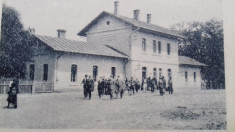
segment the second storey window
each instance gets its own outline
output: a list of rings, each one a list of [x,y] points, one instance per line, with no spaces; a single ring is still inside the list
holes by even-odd
[[[156,40],[153,40],[153,53],[156,53],[157,48],[156,45]]]
[[[161,54],[161,41],[158,41],[158,53]]]
[[[76,81],[77,69],[77,65],[73,64],[71,67],[71,82],[75,82]]]
[[[47,81],[48,79],[48,64],[44,64],[43,67],[43,81]]]
[[[144,51],[145,53],[146,49],[146,39],[144,38],[142,38],[142,51]]]
[[[168,42],[167,45],[167,52],[169,56],[171,51],[171,46]]]

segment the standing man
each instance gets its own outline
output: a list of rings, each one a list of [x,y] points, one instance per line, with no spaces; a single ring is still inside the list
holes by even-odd
[[[163,86],[164,88],[163,83],[163,78],[161,78],[163,77],[159,78],[159,91],[161,96],[163,96]]]
[[[98,87],[97,88],[99,97],[100,99],[103,91],[103,80],[101,76],[98,82]]]
[[[118,98],[118,93],[119,95],[121,83],[119,77],[121,76],[118,75],[116,80],[115,83],[115,87],[116,85],[115,89],[116,99]]]
[[[13,79],[13,84],[11,84],[15,86],[13,87],[12,88],[13,93],[12,91],[13,94],[14,92],[13,98],[14,96],[13,102],[15,110],[17,107],[17,95],[19,92],[19,87],[18,89],[19,83],[19,79],[20,75],[18,73]]]
[[[113,97],[114,92],[115,94],[115,89],[116,89],[114,77],[111,75],[110,78],[110,91],[109,89],[110,95],[110,99],[114,98]]]
[[[134,87],[134,83],[133,78],[132,76],[131,79],[129,83],[130,83],[130,91],[133,91],[133,96],[134,94],[134,89],[135,91]]]
[[[166,91],[166,79],[165,81],[164,76],[162,76],[163,84],[163,95]]]
[[[85,98],[87,97],[88,86],[88,83],[87,74],[85,74],[85,78],[83,80],[81,84],[83,84],[84,99]]]
[[[138,91],[140,88],[140,81],[139,83],[138,78],[136,78],[135,87],[136,93],[138,93]]]
[[[92,78],[90,77],[92,76],[89,76],[88,81],[88,87],[87,91],[89,96],[89,101],[91,98],[91,93],[94,89],[94,82]]]
[[[173,94],[173,92],[172,81],[171,77],[169,77],[168,84],[168,86],[169,94]]]

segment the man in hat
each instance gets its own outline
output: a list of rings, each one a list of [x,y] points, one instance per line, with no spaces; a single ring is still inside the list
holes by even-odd
[[[124,90],[123,86],[124,88],[122,80],[120,80],[120,76],[118,75],[115,83],[116,87],[115,94],[116,92],[116,98],[118,98],[118,94],[120,93],[120,98],[122,98]]]
[[[103,80],[101,76],[98,82],[98,88],[97,86],[99,98],[101,98],[101,97],[103,90]]]
[[[87,92],[89,97],[89,101],[91,98],[91,92],[94,91],[94,82],[92,78],[90,77],[92,76],[89,76],[88,81],[88,85]]]
[[[88,77],[86,73],[85,76],[85,77],[82,82],[83,86],[84,98],[88,97],[87,96],[88,85],[88,81],[87,77]]]

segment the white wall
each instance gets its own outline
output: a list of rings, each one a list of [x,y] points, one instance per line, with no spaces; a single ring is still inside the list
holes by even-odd
[[[58,61],[57,74],[57,79],[56,88],[54,89],[58,89],[65,88],[63,89],[70,88],[82,88],[82,86],[80,86],[81,82],[85,75],[86,74],[91,75],[92,77],[93,71],[93,66],[96,65],[98,66],[98,78],[101,76],[105,76],[107,79],[111,74],[111,67],[116,67],[116,75],[120,75],[122,79],[124,75],[123,66],[123,60],[118,58],[109,57],[99,56],[86,55],[78,54],[66,54],[62,56],[61,56]],[[77,75],[76,80],[75,82],[71,82],[71,66],[72,64],[76,64],[77,66]]]
[[[35,65],[34,80],[39,82],[43,82],[43,66],[44,64],[48,64],[48,81],[46,82],[53,82],[54,76],[54,69],[55,65],[54,60],[54,55],[52,54],[50,55],[39,55],[35,56],[32,58],[32,62],[29,62],[27,63],[26,78],[28,80],[30,79],[29,74],[30,67],[29,69],[30,64],[34,64]]]
[[[201,89],[201,77],[200,68],[198,67],[192,67],[180,66],[179,69],[179,84],[180,88],[184,90],[189,88],[200,89]],[[186,82],[185,78],[185,74],[186,70],[188,73],[188,82]],[[194,82],[194,72],[196,72],[196,82]]]

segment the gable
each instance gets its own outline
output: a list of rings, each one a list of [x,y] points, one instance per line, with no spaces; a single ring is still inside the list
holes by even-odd
[[[99,32],[110,31],[120,29],[127,28],[129,25],[130,27],[130,25],[122,21],[117,19],[117,18],[107,15],[103,15],[102,17],[98,19],[96,23],[91,26],[90,29],[87,30],[88,34],[91,33],[95,33]]]

